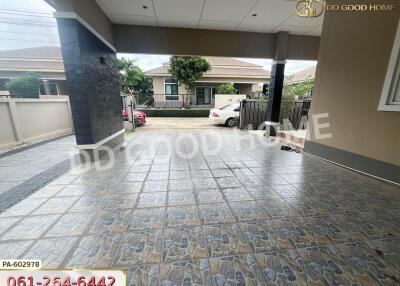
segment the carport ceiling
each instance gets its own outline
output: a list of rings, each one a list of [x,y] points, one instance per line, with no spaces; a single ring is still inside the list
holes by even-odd
[[[322,27],[323,16],[311,19],[298,17],[294,12],[297,1],[293,0],[96,0],[114,24],[122,24],[155,26],[189,28],[241,31],[274,33],[280,31],[287,31],[294,34],[320,36]]]

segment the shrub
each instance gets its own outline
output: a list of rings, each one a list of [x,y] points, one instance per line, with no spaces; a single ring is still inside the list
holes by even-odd
[[[207,109],[145,109],[143,110],[139,110],[146,114],[146,116],[151,117],[208,117],[211,110]]]
[[[237,91],[231,83],[226,83],[219,85],[219,86],[217,90],[218,94],[236,94]]]
[[[9,80],[6,84],[6,89],[10,92],[11,96],[19,98],[39,98],[39,86],[40,76],[36,73],[28,72],[23,75],[19,78]]]

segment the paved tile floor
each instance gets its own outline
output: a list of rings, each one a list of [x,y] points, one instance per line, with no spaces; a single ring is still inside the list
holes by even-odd
[[[253,137],[244,132],[235,135],[235,131],[218,129],[214,132],[210,130],[138,131],[126,150],[115,154],[116,163],[111,169],[100,171],[92,170],[83,174],[76,168],[0,215],[0,258],[40,258],[47,268],[114,268],[126,270],[129,285],[399,285],[400,261],[400,188],[356,173],[305,154],[280,151],[279,146],[265,147],[259,142],[252,143],[245,141]],[[189,137],[200,143],[202,152],[196,153],[196,146],[188,141]],[[189,159],[180,158],[179,153],[196,155]],[[177,143],[181,151],[168,151]],[[242,148],[238,148],[235,143],[239,137]],[[224,147],[218,151],[219,142]]]
[[[74,135],[72,135],[53,141],[7,156],[0,158],[0,194],[8,191],[14,187],[47,170],[57,164],[68,159],[77,153],[75,146],[76,144]]]

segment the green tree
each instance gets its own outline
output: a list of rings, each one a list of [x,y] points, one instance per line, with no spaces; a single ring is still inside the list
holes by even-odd
[[[31,72],[27,72],[21,76],[21,77],[9,80],[6,84],[5,87],[13,97],[22,98],[39,98],[39,86],[40,78],[39,74]]]
[[[288,84],[284,85],[283,90],[281,106],[281,114],[282,118],[287,118],[294,107],[296,101],[300,101],[305,99],[309,97],[312,90],[314,86],[314,78],[308,78],[302,82],[294,84]]]
[[[195,86],[196,81],[200,79],[203,74],[211,70],[211,66],[205,58],[197,56],[172,56],[170,60],[170,69],[168,70],[172,77],[179,85],[183,84],[185,88],[186,92],[183,99],[185,108],[190,108],[190,95],[191,91]]]
[[[233,84],[229,83],[225,83],[220,85],[219,85],[217,90],[218,94],[236,94],[237,90],[234,88]]]
[[[134,61],[124,58],[120,58],[122,59],[117,59],[117,67],[120,73],[120,79],[121,91],[125,93],[130,93],[129,89],[139,94],[138,103],[141,104],[148,100],[151,95],[151,92],[153,87],[152,80],[144,75],[143,71],[139,67],[134,64]]]

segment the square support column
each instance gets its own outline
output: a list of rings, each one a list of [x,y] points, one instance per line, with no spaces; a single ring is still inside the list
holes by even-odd
[[[116,53],[108,46],[76,19],[70,19],[58,18],[57,23],[60,37],[68,91],[70,102],[77,145],[79,150],[86,150],[91,152],[97,148],[104,145],[112,148],[124,142],[123,122],[121,112],[121,104],[119,78],[119,74],[116,64]]]
[[[269,88],[269,93],[267,113],[267,121],[278,122],[280,121],[280,114],[282,95],[284,79],[285,61],[279,62],[274,62],[272,66],[271,73]],[[270,134],[271,136],[275,136],[275,130],[271,129]]]

